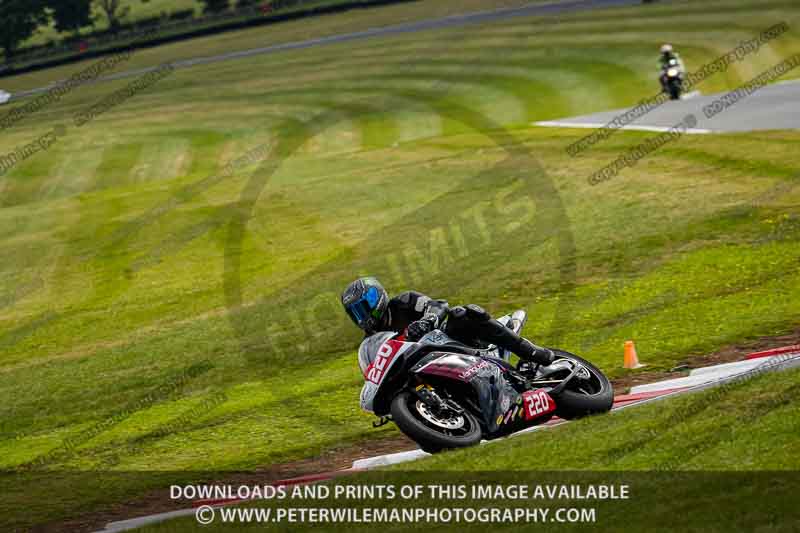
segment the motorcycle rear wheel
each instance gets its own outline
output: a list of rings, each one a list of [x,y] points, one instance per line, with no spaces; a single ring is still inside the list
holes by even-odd
[[[435,453],[445,449],[468,447],[480,443],[482,432],[479,422],[473,414],[466,410],[458,414],[459,419],[455,418],[440,420],[441,426],[430,420],[431,416],[425,409],[420,407],[421,401],[412,393],[406,391],[400,393],[393,399],[390,409],[393,420],[403,433],[419,444],[422,449],[430,453]],[[448,424],[452,425],[452,430],[444,426]],[[463,424],[456,427],[459,423]]]
[[[607,412],[612,408],[614,396],[613,388],[609,380],[598,368],[588,361],[576,355],[560,350],[554,350],[558,358],[570,359],[578,362],[586,368],[596,381],[597,389],[590,393],[566,389],[554,397],[557,406],[556,415],[563,419],[570,420],[585,416]]]

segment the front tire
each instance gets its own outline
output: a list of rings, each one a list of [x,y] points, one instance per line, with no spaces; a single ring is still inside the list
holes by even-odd
[[[610,411],[613,405],[614,394],[612,385],[606,376],[594,365],[588,361],[571,353],[558,350],[554,350],[557,357],[570,359],[578,362],[588,370],[594,380],[595,390],[587,391],[578,391],[567,388],[554,397],[557,407],[555,414],[566,421],[586,416]]]
[[[670,96],[672,100],[680,100],[681,96],[682,88],[679,83],[674,82],[670,84],[669,90]]]
[[[421,402],[416,396],[407,391],[399,394],[393,399],[390,409],[393,420],[402,432],[418,443],[423,450],[433,454],[444,449],[462,448],[477,444],[481,441],[482,432],[477,418],[471,413],[466,410],[457,415],[463,422],[462,426],[452,430],[438,426],[426,418],[419,406]],[[453,426],[457,425],[459,421],[454,419]]]

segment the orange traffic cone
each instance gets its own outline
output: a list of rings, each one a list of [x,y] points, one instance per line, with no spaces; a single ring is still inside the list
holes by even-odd
[[[639,362],[635,346],[633,341],[629,340],[624,343],[624,362],[623,366],[627,369],[635,369],[643,367],[644,365],[639,363]]]

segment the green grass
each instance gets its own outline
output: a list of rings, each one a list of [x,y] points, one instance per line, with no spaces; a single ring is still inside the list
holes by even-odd
[[[587,355],[613,377],[621,376],[622,342],[632,338],[649,369],[668,369],[687,357],[758,336],[784,333],[800,319],[798,256],[798,132],[781,132],[693,137],[677,141],[607,183],[592,188],[586,177],[649,135],[621,132],[574,160],[563,149],[587,132],[532,128],[529,122],[629,105],[654,92],[653,53],[662,41],[673,41],[693,68],[778,21],[800,22],[791,2],[676,3],[575,15],[558,22],[526,19],[261,56],[178,71],[80,129],[71,119],[127,81],[82,87],[3,133],[2,154],[64,123],[68,134],[0,179],[0,468],[13,469],[49,457],[46,468],[33,467],[29,480],[52,471],[110,472],[248,469],[311,456],[334,445],[354,443],[394,433],[391,427],[374,430],[356,402],[361,382],[353,353],[360,337],[338,307],[338,291],[356,275],[375,274],[394,292],[415,288],[457,303],[477,301],[496,314],[524,306],[532,316],[525,334],[537,341]],[[53,494],[42,512],[6,514],[15,524],[59,518],[159,485],[164,479],[141,475],[99,488]],[[707,81],[704,93],[733,87],[800,48],[795,30],[745,62]],[[124,68],[251,44],[254,33],[240,32],[136,53]],[[210,180],[225,164],[266,143],[271,150],[264,166],[245,165],[223,179]],[[309,22],[308,31],[354,27],[361,15],[347,14]],[[377,11],[400,19],[419,15],[420,3]],[[175,387],[176,377],[200,362],[211,366]],[[27,86],[43,73],[9,80]],[[30,504],[38,494],[32,488],[20,497]],[[61,454],[65,440],[76,446]]]
[[[628,485],[630,499],[603,502],[572,500],[569,505],[598,508],[596,525],[548,524],[557,531],[596,527],[642,531],[728,531],[732,530],[794,531],[796,527],[796,458],[800,444],[795,436],[800,428],[800,414],[794,405],[800,400],[800,370],[761,375],[755,379],[595,417],[485,445],[477,454],[474,448],[450,452],[365,475],[348,476],[339,483],[359,485],[434,483],[442,485],[579,485],[599,484]],[[371,500],[353,501],[302,501],[303,506],[408,506],[515,507],[520,504],[510,499],[445,501],[423,498],[412,502]],[[202,530],[192,516],[142,528],[142,532],[179,533]],[[292,507],[300,504],[295,498],[276,502],[258,502],[253,507]],[[326,530],[375,530],[379,527],[351,524],[326,526]],[[447,530],[479,530],[486,525],[452,524],[438,527]],[[520,502],[529,507],[565,505],[564,500]],[[405,531],[410,525],[380,524],[380,531]],[[242,530],[264,528],[264,524],[238,524],[226,528]],[[493,525],[493,529],[518,530],[519,525]],[[308,529],[309,525],[292,524],[291,531]],[[226,527],[217,523],[214,530]]]

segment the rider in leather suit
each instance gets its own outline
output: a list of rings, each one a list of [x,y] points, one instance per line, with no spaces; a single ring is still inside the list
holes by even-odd
[[[685,71],[685,67],[681,58],[679,54],[675,52],[673,46],[669,44],[664,44],[661,48],[660,52],[659,61],[659,65],[662,70],[666,68],[673,59],[677,61],[679,70],[683,73]]]
[[[451,308],[442,300],[435,300],[419,292],[409,291],[390,299],[387,292],[375,278],[365,277],[352,282],[342,293],[341,300],[346,312],[357,326],[364,330],[367,337],[379,332],[394,331],[402,334],[408,341],[416,341],[427,333],[445,324],[445,333],[454,339],[470,346],[492,344],[514,353],[524,360],[543,365],[553,363],[554,355],[551,350],[538,346],[523,338],[493,318],[482,308],[473,304]]]

